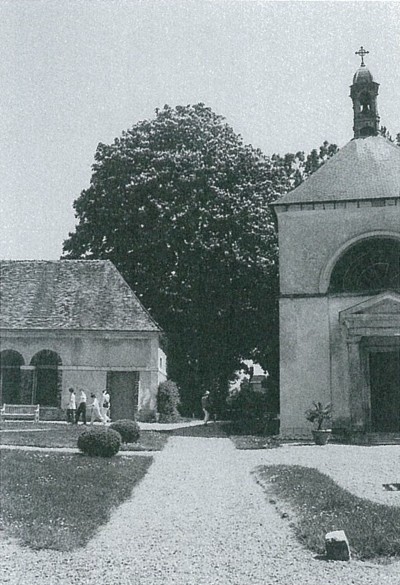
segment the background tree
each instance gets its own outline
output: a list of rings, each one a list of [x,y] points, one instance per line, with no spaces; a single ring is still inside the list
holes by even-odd
[[[389,131],[386,126],[381,126],[379,131],[380,135],[384,136],[386,138],[390,141],[394,143],[398,146],[400,146],[400,133],[397,133],[395,139],[394,139]]]
[[[205,388],[213,390],[215,399],[224,405],[229,380],[243,357],[255,359],[268,369],[272,379],[278,375],[278,278],[276,229],[270,203],[288,189],[288,173],[251,146],[244,144],[223,119],[202,104],[172,108],[166,105],[152,120],[139,122],[110,145],[98,144],[90,185],[74,203],[78,226],[64,243],[64,258],[111,259],[167,334],[168,342],[169,376],[181,387],[181,405],[186,413],[200,409],[200,397]]]
[[[281,187],[287,192],[298,186],[300,184],[312,174],[339,150],[336,144],[331,144],[327,141],[325,141],[318,149],[314,149],[306,156],[304,151],[300,151],[295,154],[289,152],[283,156],[276,154],[272,155],[272,160],[275,171],[280,178]]]
[[[270,205],[277,197],[295,187],[336,152],[337,147],[326,142],[307,156],[302,152],[267,158],[258,150],[244,143],[222,119],[202,104],[172,108],[166,105],[152,120],[139,122],[110,145],[98,144],[90,185],[74,203],[78,226],[64,243],[64,258],[111,259],[167,334],[168,344],[169,376],[177,382],[181,390],[181,407],[186,414],[198,410],[203,389],[212,389],[217,408],[224,405],[229,382],[242,359],[251,358],[269,370],[269,385],[278,394],[279,347],[278,326],[278,261],[276,226]]]

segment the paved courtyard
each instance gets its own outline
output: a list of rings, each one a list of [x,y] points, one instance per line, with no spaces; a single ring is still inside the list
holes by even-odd
[[[69,584],[106,585],[265,585],[271,584],[294,585],[400,585],[400,563],[386,566],[354,561],[350,563],[325,562],[301,547],[294,538],[288,521],[281,518],[250,474],[257,465],[283,462],[317,466],[324,471],[332,472],[333,478],[360,495],[400,505],[400,494],[395,492],[383,492],[382,483],[400,481],[395,475],[399,467],[400,447],[347,447],[335,445],[324,447],[284,447],[275,450],[237,451],[229,439],[173,436],[162,452],[156,453],[154,462],[145,478],[134,491],[131,499],[114,511],[108,524],[101,529],[87,547],[72,553],[24,549],[4,540],[0,550],[0,583],[47,585]],[[360,494],[360,486],[368,486]]]

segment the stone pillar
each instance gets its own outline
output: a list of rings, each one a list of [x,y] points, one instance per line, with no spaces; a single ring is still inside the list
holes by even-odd
[[[20,366],[21,376],[21,404],[34,404],[34,388],[35,370],[35,366],[24,365]]]
[[[138,407],[138,420],[145,422],[154,420],[156,415],[157,405],[158,371],[146,371],[140,373],[140,381]]]
[[[364,397],[362,367],[361,362],[360,343],[361,337],[349,337],[347,341],[349,361],[349,390],[350,412],[352,425],[357,429],[363,430],[366,422],[365,420]]]

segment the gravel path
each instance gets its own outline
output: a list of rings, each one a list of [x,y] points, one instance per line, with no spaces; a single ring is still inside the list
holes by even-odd
[[[297,543],[286,520],[282,520],[254,480],[251,471],[257,464],[294,459],[296,463],[302,463],[303,452],[308,448],[308,462],[314,458],[317,448],[323,461],[321,447],[289,447],[268,451],[236,451],[229,439],[172,437],[162,452],[157,453],[155,460],[144,480],[136,488],[131,499],[114,511],[109,522],[84,549],[73,553],[60,553],[52,551],[33,551],[3,542],[0,551],[0,582],[12,585],[68,585],[274,585],[400,585],[400,565],[382,566],[358,562],[344,563],[318,560]],[[324,451],[335,462],[335,445]]]

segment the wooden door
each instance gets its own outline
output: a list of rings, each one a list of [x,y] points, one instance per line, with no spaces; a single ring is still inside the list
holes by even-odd
[[[124,371],[118,372],[107,372],[107,388],[110,395],[111,412],[110,413],[112,421],[123,419],[135,419],[138,407],[139,372]]]
[[[396,432],[400,431],[400,350],[376,352],[370,353],[370,377],[371,399],[371,414],[372,430],[376,432]]]

